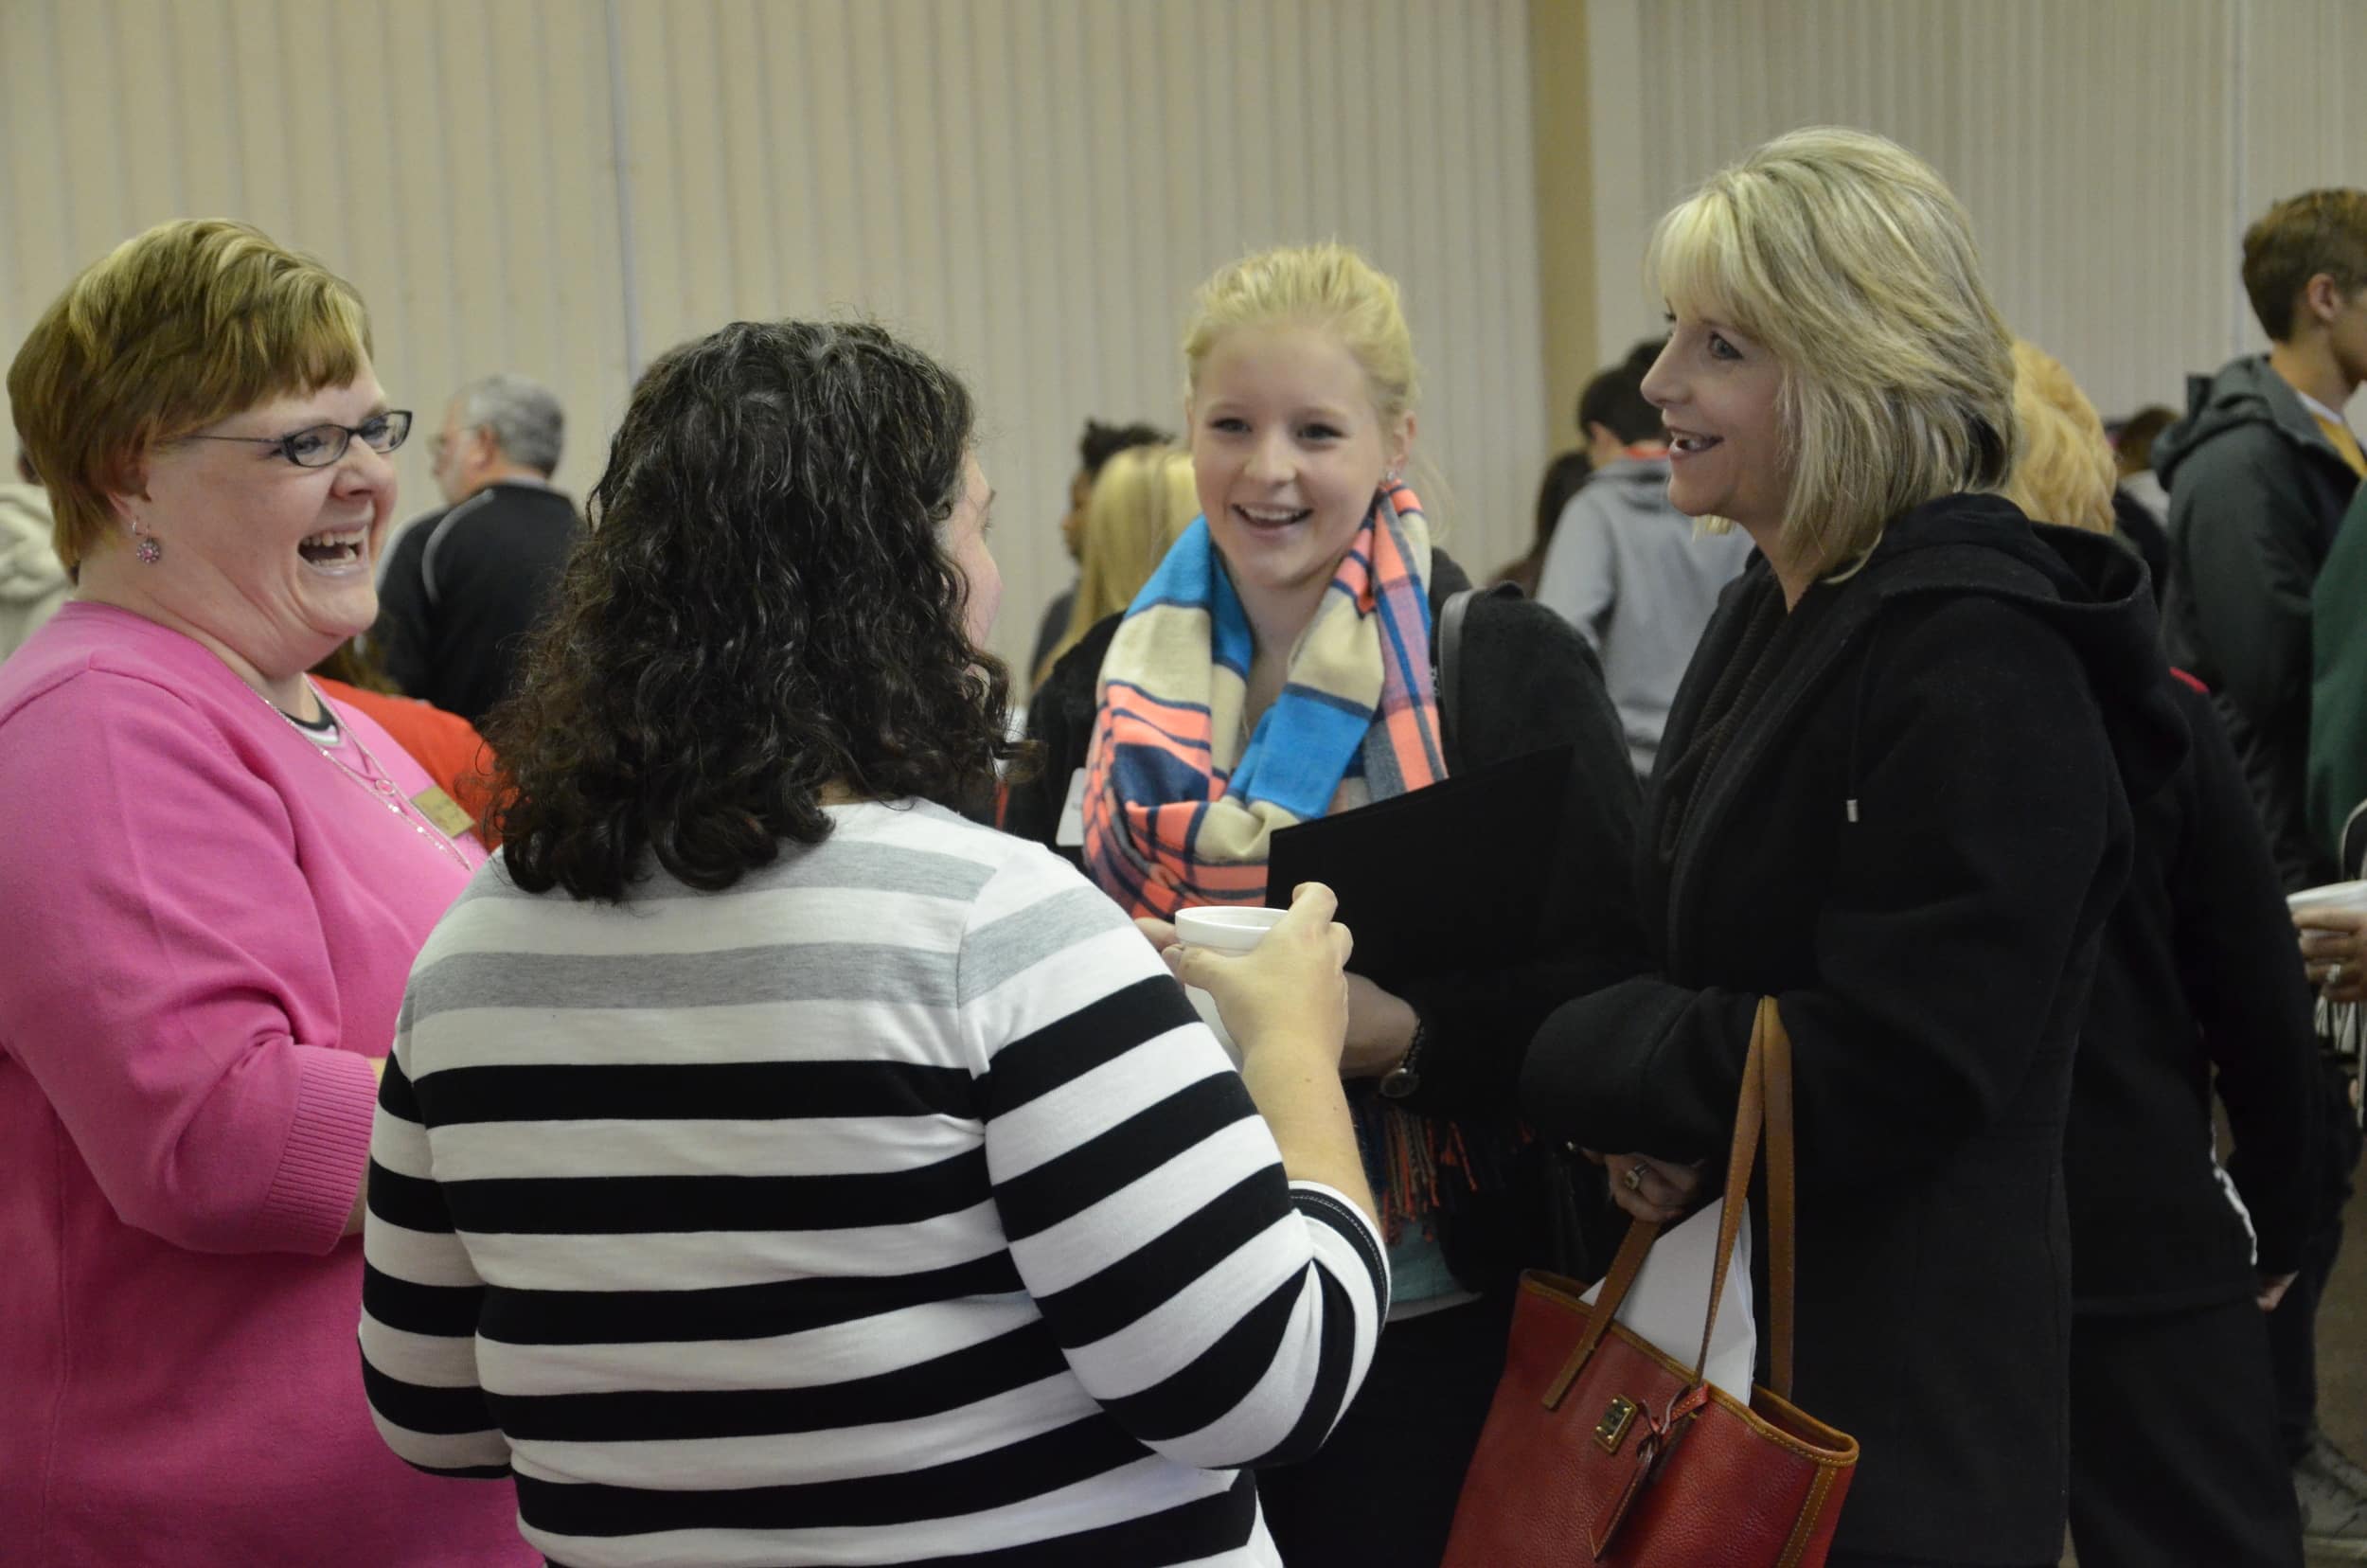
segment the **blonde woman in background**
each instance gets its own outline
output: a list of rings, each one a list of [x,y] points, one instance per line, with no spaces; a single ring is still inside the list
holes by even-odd
[[[1352,978],[1348,1044],[1342,1062],[1389,1237],[1394,1307],[1366,1387],[1314,1459],[1260,1474],[1260,1497],[1283,1561],[1294,1568],[1435,1568],[1504,1356],[1515,1272],[1546,1255],[1526,1225],[1542,1173],[1522,1160],[1512,1095],[1524,1044],[1557,1002],[1635,971],[1639,957],[1629,881],[1635,787],[1597,662],[1575,631],[1545,608],[1506,595],[1469,601],[1452,706],[1438,698],[1433,629],[1443,603],[1469,580],[1441,549],[1403,472],[1414,448],[1417,371],[1397,285],[1354,251],[1332,244],[1268,250],[1224,267],[1201,289],[1185,342],[1188,438],[1200,512],[1125,615],[1103,622],[1058,666],[1034,716],[1047,766],[1011,794],[1012,827],[1080,853],[1088,876],[1157,933],[1180,905],[1265,902],[1272,830],[1420,789],[1451,775],[1559,744],[1573,748],[1544,918],[1532,943],[1474,971]]]
[[[2320,1118],[2310,1001],[2287,925],[2277,877],[2230,743],[2200,685],[2182,679],[2173,689],[2193,742],[2187,758],[2162,791],[2139,807],[2129,887],[2109,917],[2075,1062],[2064,1163],[2072,1238],[2071,1526],[2084,1568],[2188,1561],[2239,1568],[2292,1568],[2301,1561],[2303,1518],[2332,1541],[2345,1505],[2334,1488],[2305,1489],[2300,1515],[2279,1444],[2266,1318],[2290,1284],[2315,1217]],[[2020,455],[2004,492],[2032,517],[2103,534],[2112,531],[2115,465],[2097,413],[2059,362],[2023,342],[2014,348]],[[2215,1082],[2234,1136],[2234,1184],[2214,1161],[2211,1096]]]
[[[2064,365],[2027,341],[2015,340],[2011,350],[2015,375],[2014,401],[2019,438],[2013,472],[2001,491],[2032,520],[2106,534],[2115,533],[2111,497],[2117,482],[2116,463],[2098,415]]]
[[[1758,999],[1775,996],[1793,1042],[1800,1209],[1795,1401],[1860,1440],[1863,1459],[1840,1520],[1833,1564],[2054,1564],[2064,1541],[2070,1287],[2061,1150],[2073,1059],[2106,916],[2127,879],[2133,805],[2174,768],[2183,743],[2138,565],[2109,541],[2032,526],[1999,495],[2017,453],[2010,338],[1988,297],[1965,209],[1930,167],[1887,139],[1820,128],[1784,135],[1720,173],[1660,222],[1647,267],[1671,313],[1672,338],[1643,384],[1670,431],[1673,505],[1744,529],[1760,552],[1720,603],[1675,698],[1646,802],[1639,888],[1659,969],[1559,1008],[1528,1052],[1522,1106],[1540,1132],[1609,1154],[1614,1195],[1632,1215],[1667,1221],[1691,1204],[1730,1137]]]
[[[1080,578],[1065,632],[1034,673],[1035,686],[1041,686],[1054,666],[1101,622],[1126,610],[1174,542],[1199,514],[1189,454],[1166,446],[1137,446],[1112,457],[1095,481],[1085,509],[1079,543]]]

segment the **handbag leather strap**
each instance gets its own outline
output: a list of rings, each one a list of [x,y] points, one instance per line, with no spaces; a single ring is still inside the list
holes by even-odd
[[[1700,1399],[1709,1350],[1764,1125],[1768,1157],[1769,1282],[1771,1374],[1769,1388],[1782,1399],[1791,1397],[1796,1266],[1795,1143],[1793,1134],[1790,1042],[1774,998],[1763,997],[1758,1006],[1731,1140],[1717,1256],[1700,1351],[1682,1405]],[[1657,1222],[1632,1221],[1579,1340],[1548,1389],[1543,1403],[1556,1409],[1604,1338],[1661,1230]]]
[[[1771,1322],[1771,1391],[1788,1400],[1792,1397],[1795,1316],[1796,1246],[1795,1158],[1791,1042],[1772,996],[1761,999],[1757,1030],[1762,1040],[1769,1221],[1769,1310]]]

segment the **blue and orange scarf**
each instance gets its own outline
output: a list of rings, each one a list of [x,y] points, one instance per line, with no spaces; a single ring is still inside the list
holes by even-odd
[[[1419,789],[1447,775],[1430,659],[1430,530],[1414,491],[1400,485],[1379,494],[1290,661],[1284,689],[1243,743],[1242,720],[1253,651],[1252,629],[1202,518],[1187,528],[1130,606],[1103,662],[1083,802],[1085,866],[1095,882],[1133,914],[1166,918],[1189,904],[1262,904],[1271,833],[1333,811],[1352,777],[1376,800]]]
[[[1243,742],[1241,723],[1254,646],[1248,618],[1201,518],[1182,536],[1130,608],[1103,662],[1083,801],[1085,867],[1095,882],[1133,915],[1166,918],[1193,904],[1264,902],[1271,833],[1356,800],[1386,798],[1424,787],[1447,776],[1431,658],[1430,528],[1414,491],[1400,485],[1379,492],[1289,663],[1284,689]],[[1444,1207],[1450,1191],[1495,1185],[1499,1175],[1454,1124],[1407,1113],[1361,1085],[1350,1099],[1389,1242]]]

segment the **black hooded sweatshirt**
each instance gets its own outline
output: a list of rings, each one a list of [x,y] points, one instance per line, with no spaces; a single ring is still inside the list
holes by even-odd
[[[2190,377],[2188,414],[2162,433],[2152,449],[2155,470],[2169,491],[2170,573],[2162,617],[2170,658],[2211,687],[2287,891],[2338,879],[2331,846],[2316,843],[2307,827],[2305,793],[2312,661],[2311,596],[2359,479],[2264,356],[2232,361],[2214,377]]]
[[[2166,786],[2140,807],[2130,880],[2108,924],[2076,1060],[2065,1162],[2073,1239],[2073,1296],[2083,1314],[2163,1313],[2250,1297],[2257,1274],[2291,1273],[2320,1218],[2320,1185],[2329,1173],[2319,1135],[2329,1097],[2322,1093],[2310,994],[2269,855],[2222,724],[2201,689],[2182,684],[2172,688],[2191,736],[2188,758]],[[2233,1176],[2251,1222],[2248,1230],[2212,1160],[2214,1079],[2234,1138]]]
[[[1680,689],[1646,806],[1638,896],[1659,970],[1563,1006],[1538,1035],[1523,1069],[1523,1111],[1539,1130],[1589,1149],[1721,1163],[1759,996],[1775,994],[1794,1042],[1800,1221],[1796,1403],[1860,1439],[1863,1456],[1842,1516],[1836,1548],[1952,1562],[2051,1562],[2064,1539],[2071,1274],[2062,1153],[2073,1057],[2106,919],[2129,874],[2133,802],[2152,797],[2186,748],[2140,563],[2107,537],[2033,526],[2004,500],[1958,494],[1899,516],[1860,571],[1812,587],[1789,615],[1763,561],[1728,590]]]

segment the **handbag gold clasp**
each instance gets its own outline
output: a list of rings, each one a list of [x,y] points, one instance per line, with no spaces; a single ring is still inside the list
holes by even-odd
[[[1617,1453],[1637,1412],[1637,1404],[1624,1397],[1613,1397],[1594,1431],[1594,1440],[1609,1452]]]

